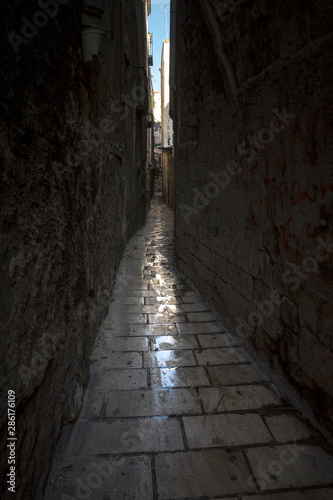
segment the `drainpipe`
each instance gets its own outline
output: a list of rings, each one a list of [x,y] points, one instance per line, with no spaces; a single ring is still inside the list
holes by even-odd
[[[83,57],[84,63],[91,61],[98,61],[99,59],[102,45],[106,32],[100,25],[102,15],[104,11],[104,0],[83,0],[82,25],[82,30],[81,37],[82,41]]]

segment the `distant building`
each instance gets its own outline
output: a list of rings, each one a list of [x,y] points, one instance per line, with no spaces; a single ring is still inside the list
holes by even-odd
[[[169,84],[170,62],[170,40],[164,39],[163,43],[161,63],[161,116],[162,138],[162,147],[172,147],[173,143],[173,123],[169,113],[170,107],[170,89]]]
[[[153,106],[154,126],[154,141],[155,147],[157,147],[161,146],[161,93],[158,91],[153,91],[154,107]]]
[[[154,121],[153,116],[153,104],[152,100],[153,92],[153,87],[151,71],[151,67],[153,64],[153,35],[148,30],[148,18],[151,13],[151,1],[147,1],[146,6],[146,23],[147,31],[146,35],[147,45],[147,66],[148,88],[148,110],[146,122],[147,126],[147,149],[146,176],[146,201],[150,200],[150,197],[153,192],[154,174],[153,176],[154,164],[154,141],[155,143],[153,125]]]
[[[161,62],[161,137],[161,147],[162,185],[162,189],[164,201],[171,207],[174,208],[174,171],[173,148],[173,122],[170,116],[170,86],[169,82],[170,68],[170,40],[164,39],[163,44]]]
[[[162,117],[161,110],[161,95],[160,91],[156,90],[155,90],[153,94],[154,96],[154,110],[153,108],[154,120],[156,122],[160,122],[161,124],[161,115]]]

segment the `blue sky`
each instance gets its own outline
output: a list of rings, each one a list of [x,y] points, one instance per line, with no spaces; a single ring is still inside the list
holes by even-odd
[[[170,0],[152,0],[151,5],[151,13],[148,19],[148,26],[149,32],[153,34],[153,62],[154,64],[152,68],[153,82],[154,90],[160,90],[160,73],[159,69],[161,66],[161,57],[163,40],[164,38],[169,38],[170,28]],[[168,25],[168,36],[166,37],[166,13],[161,11],[164,5],[167,5]]]

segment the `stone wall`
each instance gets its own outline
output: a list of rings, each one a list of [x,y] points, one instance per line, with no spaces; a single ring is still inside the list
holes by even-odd
[[[176,13],[175,47],[176,57],[171,61],[172,113],[174,124],[176,179],[176,232],[175,249],[178,266],[213,304],[233,330],[237,330],[276,371],[287,379],[312,406],[317,416],[332,429],[333,403],[333,343],[332,339],[333,295],[333,246],[332,95],[333,8],[324,0],[310,2],[245,0],[236,2],[211,0],[195,2],[184,0],[172,3],[171,10]]]
[[[14,390],[16,395],[17,479],[16,498],[41,499],[50,461],[63,424],[74,420],[80,409],[84,389],[87,383],[89,354],[102,319],[106,314],[117,268],[125,243],[145,219],[149,183],[146,178],[146,119],[145,115],[146,85],[143,69],[146,63],[146,25],[144,3],[119,0],[107,3],[100,23],[107,31],[99,61],[82,62],[81,35],[82,6],[79,0],[54,1],[48,15],[35,0],[3,2],[1,19],[2,51],[0,108],[1,160],[1,303],[1,407],[6,408],[7,390]],[[7,490],[6,412],[1,413],[1,498],[14,497]]]
[[[161,154],[162,168],[162,192],[164,201],[168,206],[174,210],[174,198],[175,188],[174,184],[175,178],[174,163],[174,159],[172,149],[168,150],[164,150]]]

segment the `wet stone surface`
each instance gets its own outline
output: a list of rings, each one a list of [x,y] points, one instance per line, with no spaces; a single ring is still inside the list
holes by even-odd
[[[68,439],[59,441],[61,445],[55,455],[44,500],[88,499],[93,500],[125,499],[132,500],[221,499],[240,500],[333,500],[333,464],[332,453],[313,428],[285,402],[256,366],[241,345],[217,319],[207,306],[180,277],[173,265],[173,214],[162,202],[159,196],[155,196],[145,225],[128,243],[120,266],[108,316],[103,324],[91,357],[91,376],[81,413]]]

